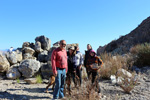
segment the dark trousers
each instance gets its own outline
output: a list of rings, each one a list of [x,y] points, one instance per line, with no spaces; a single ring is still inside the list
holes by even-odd
[[[77,67],[76,70],[76,75],[79,77],[80,81],[80,86],[82,83],[82,67],[80,70],[79,67]]]
[[[96,89],[98,92],[99,94],[101,91],[99,83],[99,79],[95,78],[99,75],[97,74],[99,73],[90,71],[88,75],[90,76],[92,73],[92,81],[91,79],[93,85],[96,81]]]

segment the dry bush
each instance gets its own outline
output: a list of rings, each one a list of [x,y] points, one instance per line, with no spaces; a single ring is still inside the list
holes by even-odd
[[[119,84],[122,89],[125,91],[123,92],[130,94],[131,91],[133,90],[137,83],[138,79],[136,77],[135,73],[132,73],[132,77],[128,77],[124,75],[121,75],[122,79],[121,81],[123,82],[120,84]]]
[[[128,68],[127,65],[128,67],[127,60],[126,58],[119,55],[113,56],[112,55],[108,53],[105,53],[101,55],[102,61],[103,59],[104,64],[100,70],[100,74],[102,78],[106,79],[110,79],[111,74],[112,75],[116,75],[116,74],[118,70],[118,69],[122,68],[127,69]]]
[[[135,61],[134,62],[134,57],[130,54],[126,54],[122,56],[120,55],[112,56],[112,55],[108,53],[105,53],[101,55],[102,59],[104,62],[104,64],[100,70],[100,74],[102,78],[107,79],[109,79],[111,75],[116,75],[117,79],[119,76],[122,82],[120,83],[122,84],[119,84],[122,89],[127,93],[131,93],[130,92],[135,86],[137,82],[137,80],[135,80],[135,73],[129,72],[132,73],[132,77],[129,77],[125,75],[121,74],[119,74],[117,73],[120,68],[124,69],[128,71],[129,67],[131,67]]]
[[[130,49],[131,54],[133,54],[135,61],[135,63],[134,64],[139,67],[146,66],[150,66],[150,60],[149,62],[150,56],[150,43],[143,43],[145,44],[140,44],[135,46]]]
[[[83,80],[83,81],[81,86],[76,88],[72,88],[72,92],[71,95],[67,95],[68,100],[100,100],[100,98],[98,94],[95,90],[96,86],[94,83],[92,86],[91,80]]]

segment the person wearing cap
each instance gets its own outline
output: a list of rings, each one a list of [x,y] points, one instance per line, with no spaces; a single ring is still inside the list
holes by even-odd
[[[101,66],[103,65],[103,61],[99,58],[101,57],[96,56],[96,54],[94,50],[91,50],[90,53],[90,55],[88,59],[87,60],[87,65],[86,65],[88,69],[89,72],[88,73],[89,77],[92,73],[92,81],[91,79],[92,83],[92,85],[95,81],[97,83],[96,86],[98,89],[98,93],[100,93],[101,92],[99,84],[98,85],[99,82],[99,80],[95,78],[99,75],[98,74],[99,67],[95,70],[95,69],[92,68],[93,63],[94,64],[98,64],[98,66]],[[97,81],[98,81],[98,82],[97,82]]]
[[[88,69],[86,65],[87,65],[87,60],[90,56],[90,51],[92,50],[92,46],[89,44],[87,44],[87,52],[85,49],[85,55],[84,64],[85,69],[86,67],[87,76],[88,74]],[[89,76],[88,75],[88,77],[89,77]]]
[[[82,83],[82,71],[83,59],[84,61],[82,53],[79,51],[79,46],[76,46],[75,49],[76,53],[75,54],[74,60],[75,64],[74,68],[76,69],[76,75],[79,77],[80,81],[80,86]]]
[[[75,50],[74,46],[72,46],[68,48],[67,57],[68,64],[68,68],[67,79],[65,79],[70,81],[70,85],[71,83],[71,79],[72,77],[75,84],[74,76],[75,78],[75,73],[74,64],[75,64],[73,60],[75,56]],[[71,88],[70,86],[69,89]]]

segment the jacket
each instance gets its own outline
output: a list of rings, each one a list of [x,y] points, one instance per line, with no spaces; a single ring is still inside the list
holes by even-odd
[[[92,49],[91,49],[87,51],[85,51],[85,56],[84,65],[86,68],[88,58],[90,57],[90,54],[89,54]]]
[[[74,68],[79,67],[77,66],[83,65],[83,57],[81,52],[79,51],[77,51],[75,55],[74,60],[75,65]]]
[[[95,63],[99,65],[97,66],[102,66],[103,65],[103,61],[99,58],[101,57],[96,56],[92,57],[90,56],[87,61],[87,65],[85,65],[89,67],[87,68],[91,71],[95,71],[91,69],[90,65],[94,64]]]
[[[66,74],[68,69],[67,58],[67,54],[66,50],[61,50],[59,47],[57,48],[54,50],[53,50],[51,58],[52,65],[53,73],[56,73],[57,72],[56,67],[61,68],[67,69],[66,70]]]
[[[74,59],[75,55],[74,54],[72,55],[69,54],[69,52],[67,52],[67,56],[68,66],[68,73],[72,73],[75,69],[74,70],[74,65],[75,63],[73,59]]]

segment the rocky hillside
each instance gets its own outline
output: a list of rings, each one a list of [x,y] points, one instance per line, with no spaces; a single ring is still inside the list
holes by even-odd
[[[100,53],[107,52],[116,53],[123,54],[128,52],[132,46],[134,46],[138,44],[141,44],[146,42],[150,42],[150,17],[149,17],[143,21],[139,26],[128,34],[124,36],[122,36],[118,39],[111,42],[103,47],[101,45],[97,50],[97,54],[100,55]]]

